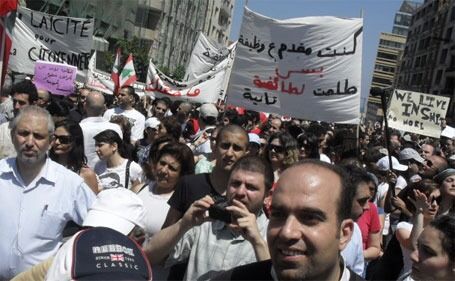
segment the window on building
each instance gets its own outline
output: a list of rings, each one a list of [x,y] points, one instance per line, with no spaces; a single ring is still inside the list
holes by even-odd
[[[442,76],[442,69],[441,69],[437,71],[435,79],[435,84],[438,85],[440,84]]]
[[[386,53],[382,52],[378,52],[377,57],[380,58],[389,60],[393,60],[396,61],[397,59],[397,55],[393,54]]]
[[[449,41],[451,41],[452,34],[453,28],[451,27],[447,29],[445,39]]]
[[[414,67],[420,67],[420,63],[421,57],[417,57],[415,60],[414,65]]]
[[[452,7],[451,11],[450,20],[451,22],[455,21],[455,6],[453,7]]]
[[[444,64],[446,60],[448,51],[448,49],[443,49],[441,53],[440,59],[439,62],[440,64]]]
[[[375,83],[387,85],[392,85],[393,80],[392,82],[390,79],[389,79],[377,77],[373,77],[372,82]]]

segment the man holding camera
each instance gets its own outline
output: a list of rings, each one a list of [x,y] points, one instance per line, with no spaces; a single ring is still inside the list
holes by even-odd
[[[152,265],[165,262],[165,267],[170,266],[189,259],[185,280],[209,280],[222,271],[241,265],[270,258],[265,238],[268,220],[262,211],[263,201],[273,183],[273,173],[269,164],[255,156],[246,156],[234,164],[227,186],[227,208],[218,200],[216,205],[214,199],[208,195],[194,202],[177,223],[165,228],[153,236],[144,249]],[[228,212],[228,216],[223,214]]]

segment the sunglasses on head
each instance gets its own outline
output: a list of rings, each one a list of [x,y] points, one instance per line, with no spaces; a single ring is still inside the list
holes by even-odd
[[[277,153],[284,153],[285,150],[283,146],[279,146],[271,144],[269,146],[269,150],[272,151],[273,151]]]
[[[72,142],[72,140],[71,136],[58,135],[54,135],[55,140],[60,140],[58,141],[62,144],[68,144]]]

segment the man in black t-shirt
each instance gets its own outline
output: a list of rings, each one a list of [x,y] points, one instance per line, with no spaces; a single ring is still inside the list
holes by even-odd
[[[225,193],[231,169],[236,161],[246,154],[249,141],[247,132],[239,126],[235,125],[228,125],[220,130],[217,136],[215,155],[216,163],[212,172],[203,174],[184,176],[178,184],[173,195],[168,202],[170,206],[163,228],[173,224],[179,220],[193,202],[207,195],[221,195]]]

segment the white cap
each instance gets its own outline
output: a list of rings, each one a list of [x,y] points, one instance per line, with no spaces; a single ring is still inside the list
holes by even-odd
[[[251,143],[257,143],[255,144],[261,145],[260,138],[257,134],[253,133],[248,133],[249,141]]]
[[[161,123],[158,118],[154,117],[152,117],[148,118],[145,122],[145,128],[159,129],[158,128],[158,127],[160,124]]]
[[[115,188],[101,191],[97,196],[97,198],[89,210],[83,222],[83,226],[102,227],[110,228],[127,235],[131,232],[136,225],[140,227],[144,228],[145,208],[144,210],[143,201],[133,192],[124,188]]]
[[[377,165],[379,170],[384,171],[390,170],[389,169],[389,160],[388,156],[385,156],[378,160]],[[393,156],[391,156],[392,162],[392,166],[393,170],[404,171],[408,170],[408,166],[400,164],[398,160]]]
[[[417,151],[411,148],[404,148],[400,153],[399,157],[401,161],[402,160],[407,160],[412,159],[420,163],[424,163],[424,158],[421,157]]]
[[[218,111],[215,105],[210,103],[206,103],[202,105],[201,105],[199,109],[199,111],[200,117],[205,118],[210,117],[217,118],[218,116]]]

